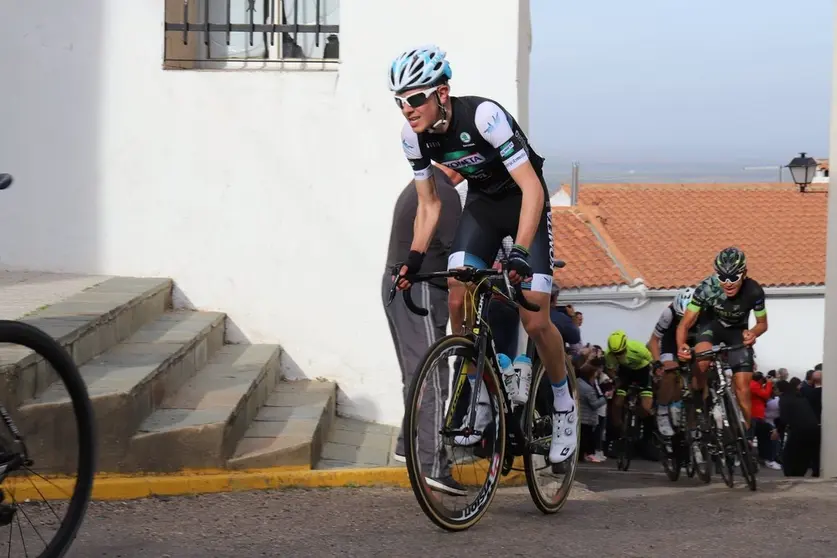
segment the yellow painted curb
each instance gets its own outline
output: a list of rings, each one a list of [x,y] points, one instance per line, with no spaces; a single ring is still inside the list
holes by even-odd
[[[411,487],[406,467],[352,468],[318,470],[296,467],[283,467],[243,471],[221,470],[193,470],[172,474],[154,474],[132,475],[100,474],[95,476],[92,494],[93,500],[125,500],[159,496],[170,496],[288,488],[319,488],[375,486]],[[76,479],[67,477],[9,477],[3,485],[4,489],[17,500],[67,500],[71,494]],[[507,476],[501,478],[500,486],[519,486],[526,483],[524,472],[512,471]],[[463,484],[474,484],[478,476],[483,477],[472,468],[470,474],[454,472],[454,477]],[[514,468],[522,468],[522,458],[515,459]]]

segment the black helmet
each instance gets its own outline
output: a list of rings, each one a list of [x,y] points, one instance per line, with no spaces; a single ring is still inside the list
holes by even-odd
[[[735,247],[728,247],[719,252],[715,259],[714,266],[715,271],[721,280],[730,279],[743,274],[747,267],[745,254],[739,249]]]

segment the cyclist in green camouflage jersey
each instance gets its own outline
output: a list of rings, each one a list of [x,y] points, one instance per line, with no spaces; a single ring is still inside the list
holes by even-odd
[[[708,277],[697,287],[676,332],[678,356],[681,360],[689,360],[691,356],[687,336],[690,328],[697,323],[696,344],[694,348],[697,352],[707,350],[722,342],[728,345],[744,344],[752,346],[758,337],[767,331],[768,327],[764,290],[758,282],[747,276],[746,256],[739,248],[730,247],[721,251],[717,256],[714,264],[715,274]],[[751,347],[737,351],[730,351],[728,356],[738,401],[748,429],[750,425],[751,413],[750,385],[753,369],[753,351]],[[697,364],[694,388],[702,391],[706,383],[706,374],[711,361],[701,359]],[[753,327],[749,327],[750,311],[754,313],[756,321]]]

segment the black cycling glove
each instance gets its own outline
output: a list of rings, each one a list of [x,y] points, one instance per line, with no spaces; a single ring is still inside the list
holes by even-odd
[[[422,265],[425,254],[414,250],[411,250],[404,264],[407,268],[407,274],[411,274],[410,275],[418,273]]]
[[[524,279],[528,278],[532,276],[532,269],[528,261],[529,253],[525,248],[519,245],[515,244],[509,253],[507,266],[509,270],[513,270]]]

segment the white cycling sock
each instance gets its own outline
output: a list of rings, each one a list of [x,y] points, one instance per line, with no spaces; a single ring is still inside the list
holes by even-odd
[[[552,384],[552,388],[554,397],[554,409],[557,411],[569,411],[573,409],[575,403],[569,392],[569,388],[566,376],[562,381]]]

